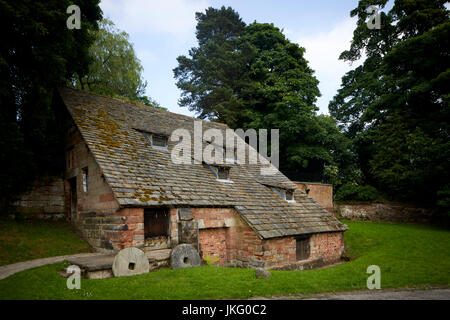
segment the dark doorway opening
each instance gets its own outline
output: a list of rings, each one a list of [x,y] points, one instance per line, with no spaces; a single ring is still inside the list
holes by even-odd
[[[170,221],[169,217],[170,217],[168,208],[149,208],[144,210],[144,230],[145,246],[148,250],[152,250],[165,249],[169,247]]]
[[[309,258],[310,254],[310,237],[309,235],[307,236],[300,236],[296,238],[296,257],[297,261],[305,260]]]

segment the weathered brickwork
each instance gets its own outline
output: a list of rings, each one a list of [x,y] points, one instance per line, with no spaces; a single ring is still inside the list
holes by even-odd
[[[212,229],[204,229],[199,231],[199,241],[201,248],[202,257],[205,258],[207,255],[214,259],[218,259],[217,263],[224,266],[227,262],[227,251],[226,232],[227,232],[226,228],[214,228]]]
[[[144,208],[125,208],[121,209],[92,154],[87,147],[78,131],[74,131],[69,140],[67,145],[73,149],[72,167],[67,169],[65,177],[66,201],[66,212],[68,212],[72,222],[80,233],[91,245],[99,250],[112,250],[116,251],[130,246],[142,248],[144,244]],[[199,249],[203,258],[207,255],[218,259],[217,264],[230,266],[280,268],[287,267],[292,268],[316,261],[320,261],[324,263],[339,259],[343,248],[343,241],[342,232],[317,234],[312,235],[310,239],[311,254],[309,259],[302,261],[296,261],[296,243],[295,238],[291,237],[263,240],[247,225],[234,208],[191,208],[192,214],[198,226],[198,235]],[[182,224],[179,219],[178,208],[170,208],[170,244],[172,248],[180,242],[179,228]],[[77,206],[76,210],[71,209],[70,200],[70,186],[69,179],[76,178],[77,196]],[[88,175],[88,189],[86,193],[83,189],[83,170],[87,169]]]
[[[65,176],[65,209],[70,220],[82,237],[86,239],[89,244],[100,251],[104,251],[119,250],[124,247],[134,244],[139,244],[139,241],[134,239],[138,221],[134,213],[130,213],[129,209],[124,209],[120,210],[119,205],[115,199],[113,194],[92,154],[88,149],[78,130],[73,129],[67,139],[66,148],[73,150],[71,162],[71,166],[69,167],[68,153],[66,153],[66,160],[67,166]],[[71,204],[71,187],[70,180],[76,180],[76,209]],[[83,170],[87,170],[88,175],[87,182],[87,193],[83,187]],[[140,213],[143,209],[137,209]]]
[[[310,247],[310,255],[308,259],[297,261],[296,252],[296,239],[292,237],[279,238],[263,240],[245,223],[235,210],[230,208],[193,208],[192,211],[199,224],[199,242],[200,252],[203,258],[207,255],[219,259],[217,263],[223,265],[245,267],[256,267],[302,269],[306,266],[313,266],[331,263],[340,259],[344,247],[343,232],[334,232],[313,234],[309,239]],[[173,234],[176,234],[176,219],[172,221]],[[173,209],[173,217],[176,218],[176,209]]]
[[[307,182],[295,182],[298,188],[306,192],[306,189],[309,189],[308,196],[315,200],[319,204],[327,210],[328,212],[333,213],[333,186],[330,184],[315,183]]]
[[[128,247],[135,247],[142,248],[144,245],[144,208],[126,208],[121,210],[118,213],[121,217],[123,223],[122,228],[120,232],[120,241],[116,242],[115,244],[119,250]]]

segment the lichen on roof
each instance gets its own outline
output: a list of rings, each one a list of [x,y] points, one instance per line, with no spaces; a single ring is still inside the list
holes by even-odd
[[[257,234],[264,239],[321,232],[340,231],[346,230],[346,226],[340,223],[337,219],[304,193],[292,182],[279,171],[273,176],[261,176],[259,165],[231,165],[230,176],[233,183],[219,182],[208,168],[200,164],[175,164],[171,161],[170,152],[173,145],[170,141],[168,151],[155,150],[137,129],[157,134],[170,135],[175,129],[184,128],[191,132],[192,138],[194,122],[200,120],[158,109],[66,88],[59,90],[63,100],[111,188],[119,205],[133,207],[161,206],[230,207],[234,208]],[[270,186],[284,187],[295,190],[294,195],[297,203],[289,203],[273,192]],[[226,130],[226,125],[203,121],[203,130],[211,128]]]

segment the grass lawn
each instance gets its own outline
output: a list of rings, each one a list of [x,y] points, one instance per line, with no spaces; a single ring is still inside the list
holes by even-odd
[[[55,256],[88,252],[93,252],[88,244],[74,233],[70,224],[66,222],[42,221],[23,221],[19,222],[12,220],[0,220],[0,265],[9,264],[34,259]]]
[[[369,265],[378,265],[381,269],[381,288],[432,286],[430,285],[450,286],[450,232],[425,226],[361,222],[346,222],[350,228],[345,234],[345,242],[349,249],[348,254],[355,259],[344,264],[329,268],[305,271],[272,271],[271,279],[256,279],[252,269],[224,268],[208,266],[179,270],[165,269],[138,276],[97,280],[81,279],[81,290],[67,290],[66,281],[56,271],[63,269],[63,263],[46,266],[22,272],[0,281],[0,299],[201,299],[246,298],[254,296],[286,295],[299,293],[308,294],[322,292],[334,292],[348,290],[366,289],[366,270]]]

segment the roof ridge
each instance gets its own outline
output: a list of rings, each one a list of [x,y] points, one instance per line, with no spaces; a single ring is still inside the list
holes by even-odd
[[[76,92],[83,93],[90,95],[108,99],[112,100],[126,104],[130,104],[150,109],[153,111],[161,112],[162,113],[166,113],[182,117],[190,119],[197,120],[204,122],[217,124],[225,127],[229,127],[227,124],[219,122],[211,121],[177,113],[166,110],[161,109],[153,106],[149,106],[141,103],[140,102],[130,101],[114,97],[112,97],[96,93],[64,86],[60,88],[69,89]]]

